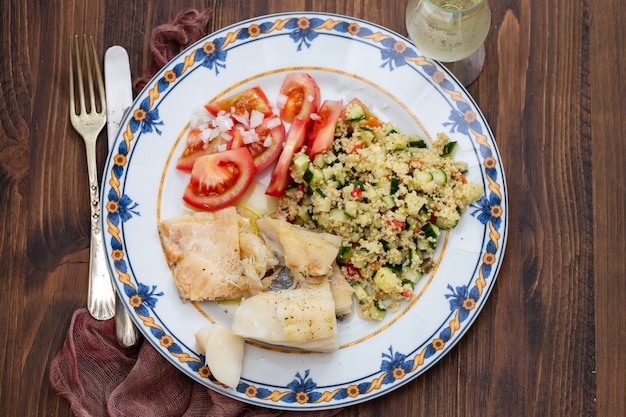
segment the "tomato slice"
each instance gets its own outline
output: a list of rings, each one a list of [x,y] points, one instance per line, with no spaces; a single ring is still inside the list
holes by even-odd
[[[312,160],[317,154],[323,153],[331,149],[333,142],[337,121],[342,111],[343,100],[325,100],[322,105],[318,113],[318,117],[313,120],[312,125],[308,133],[307,140],[307,153]]]
[[[285,143],[285,146],[280,155],[273,172],[265,194],[270,196],[279,197],[283,195],[290,181],[290,169],[293,158],[296,152],[300,150],[304,144],[307,128],[310,122],[302,120],[296,118],[291,125],[290,130]]]
[[[266,117],[261,124],[254,129],[256,141],[251,142],[246,144],[244,136],[246,131],[241,128],[236,128],[233,135],[232,146],[233,149],[242,147],[246,147],[249,151],[253,159],[256,172],[260,172],[269,166],[278,158],[282,151],[286,136],[285,128],[283,123],[277,115],[271,115],[270,117]]]
[[[320,100],[320,91],[319,87],[315,81],[309,74],[303,73],[289,73],[283,82],[279,93],[280,111],[280,118],[286,122],[292,123],[294,119],[308,120],[311,114],[316,112],[318,108]]]
[[[242,115],[247,112],[250,113],[254,109],[261,112],[266,116],[270,116],[272,113],[272,107],[263,90],[258,86],[256,86],[227,98],[206,104],[205,107],[211,114],[216,115],[222,110],[228,113],[232,113],[233,109],[236,114]]]
[[[280,94],[281,107],[280,114],[281,119],[291,124],[284,147],[272,174],[266,193],[268,195],[278,197],[282,196],[290,180],[290,166],[295,153],[299,151],[305,143],[307,132],[311,122],[311,114],[317,112],[319,106],[320,96],[319,86],[309,74],[303,73],[289,73],[281,85]]]
[[[193,129],[189,131],[187,138],[187,146],[177,161],[176,168],[185,171],[191,171],[195,161],[199,157],[218,152],[222,146],[226,150],[231,147],[231,142],[220,136],[205,144],[201,139],[202,131],[199,129]],[[233,134],[228,132],[229,136]]]
[[[231,205],[246,192],[253,180],[255,172],[253,159],[246,147],[234,149],[202,156],[196,159],[191,172],[191,177],[184,193],[183,200],[190,205],[201,210],[214,211]]]

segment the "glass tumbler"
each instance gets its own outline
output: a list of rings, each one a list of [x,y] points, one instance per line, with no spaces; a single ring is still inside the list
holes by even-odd
[[[424,55],[440,62],[446,66],[464,86],[468,86],[477,78],[481,71],[485,60],[485,53],[484,42],[490,29],[491,15],[488,0],[409,0],[406,9],[406,20],[407,30],[410,38]]]

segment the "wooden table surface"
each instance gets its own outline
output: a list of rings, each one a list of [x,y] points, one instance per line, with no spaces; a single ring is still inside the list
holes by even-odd
[[[486,42],[487,60],[479,80],[469,88],[494,132],[506,172],[509,193],[510,219],[507,253],[494,289],[478,319],[456,347],[423,376],[379,399],[344,409],[339,416],[590,416],[613,417],[626,415],[626,306],[625,127],[626,112],[624,104],[626,55],[626,11],[620,0],[491,0],[492,26]],[[128,49],[134,78],[140,75],[149,62],[148,38],[154,27],[171,19],[182,7],[213,8],[210,32],[235,22],[268,13],[302,10],[338,13],[368,20],[405,35],[404,0],[362,0],[182,1],[8,1],[0,4],[1,37],[0,164],[0,337],[5,347],[0,350],[0,416],[70,416],[69,403],[52,390],[48,381],[48,364],[61,347],[73,312],[86,304],[89,232],[86,173],[83,143],[69,124],[66,93],[68,40],[72,34],[93,34],[100,52],[117,43]],[[99,164],[102,169],[106,144],[101,140]]]

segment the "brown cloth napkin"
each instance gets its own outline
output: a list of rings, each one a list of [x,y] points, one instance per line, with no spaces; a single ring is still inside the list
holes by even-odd
[[[117,343],[114,320],[96,321],[84,307],[74,313],[63,348],[50,363],[49,376],[52,387],[70,402],[72,411],[79,417],[180,417],[293,417],[305,415],[309,417],[329,417],[338,414],[338,410],[307,412],[286,412],[249,405],[211,390],[192,380],[173,366],[146,341],[134,348],[123,348]],[[137,91],[144,87],[158,70],[187,47],[207,34],[207,25],[212,13],[210,9],[199,12],[193,9],[186,9],[177,14],[172,21],[155,28],[151,36],[152,61],[145,74],[134,82],[134,87]]]
[[[330,417],[336,415],[340,410],[306,412],[291,412],[268,409],[244,403],[211,390],[192,380],[173,366],[147,342],[133,348],[121,348],[116,339],[114,320],[96,321],[84,307],[74,313],[64,346],[51,362],[49,375],[52,387],[70,402],[72,410],[78,417],[178,417],[293,417],[305,415],[309,417]]]
[[[151,35],[150,47],[152,55],[152,61],[142,77],[140,77],[133,82],[133,86],[136,92],[140,91],[163,66],[185,49],[201,38],[207,35],[207,26],[212,14],[212,9],[206,9],[201,12],[194,9],[184,9],[177,14],[171,22],[163,24],[155,28]]]

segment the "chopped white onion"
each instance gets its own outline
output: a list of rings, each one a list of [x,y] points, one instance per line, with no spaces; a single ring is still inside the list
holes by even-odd
[[[227,150],[227,144],[219,144],[217,148],[218,150],[218,152],[223,152]]]
[[[272,129],[281,125],[281,121],[279,117],[273,117],[269,119],[267,125],[268,129]]]
[[[307,101],[312,102],[313,102],[315,98],[314,97],[313,95],[308,95],[307,97]]]
[[[288,97],[287,96],[283,94],[279,94],[277,98],[277,107],[280,109],[284,108],[285,105],[288,99]]]
[[[202,107],[198,107],[193,111],[190,123],[191,128],[200,128],[204,125],[208,125],[215,118],[212,114],[208,112],[204,106],[200,106]]]
[[[233,120],[226,114],[222,115],[218,115],[215,122],[217,127],[221,132],[225,132],[230,130],[233,128],[234,124]]]
[[[263,146],[266,147],[266,148],[271,146],[273,141],[273,139],[271,135],[268,135],[263,143]]]
[[[260,141],[259,140],[259,137],[255,130],[249,130],[244,132],[243,133],[243,141],[245,145]]]
[[[310,118],[315,121],[317,121],[321,120],[321,118],[319,114],[315,113],[311,113]]]
[[[255,128],[259,126],[263,123],[265,116],[263,113],[255,109],[253,109],[250,115],[249,122],[249,127],[254,129]]]
[[[206,143],[213,140],[213,139],[219,135],[219,130],[217,129],[206,129],[202,131],[201,136],[203,142]]]
[[[219,136],[229,142],[232,140],[232,135],[231,135],[227,132],[222,132]]]
[[[250,116],[247,110],[245,110],[247,111],[243,114],[232,113],[232,118],[234,118],[237,122],[241,123],[244,127],[248,128],[250,125]]]

